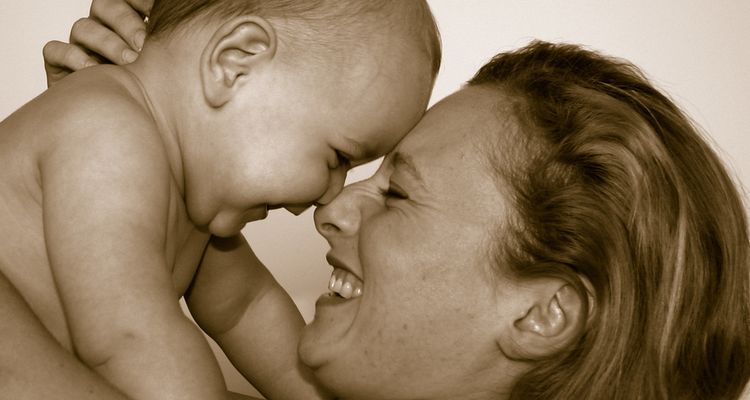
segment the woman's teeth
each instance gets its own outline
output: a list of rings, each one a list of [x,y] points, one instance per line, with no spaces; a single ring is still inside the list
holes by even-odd
[[[342,269],[335,268],[332,273],[328,287],[330,291],[346,299],[358,297],[362,295],[363,289],[363,284],[356,276]]]

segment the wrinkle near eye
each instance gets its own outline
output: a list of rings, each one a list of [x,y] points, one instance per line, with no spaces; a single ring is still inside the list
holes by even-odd
[[[412,177],[416,182],[423,186],[424,186],[424,180],[420,172],[416,167],[412,157],[406,154],[400,152],[396,152],[393,157],[392,161],[394,168],[404,172],[408,175]]]

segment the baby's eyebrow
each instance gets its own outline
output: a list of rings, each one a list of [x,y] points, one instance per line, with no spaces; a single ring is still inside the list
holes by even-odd
[[[343,137],[349,146],[350,150],[351,156],[357,159],[367,159],[371,158],[375,156],[375,154],[371,154],[375,151],[370,148],[363,143],[354,139],[347,137]]]
[[[365,164],[376,159],[381,158],[384,154],[378,154],[376,149],[361,142],[345,136],[343,138],[348,146],[348,150],[345,155],[349,157],[353,167]]]

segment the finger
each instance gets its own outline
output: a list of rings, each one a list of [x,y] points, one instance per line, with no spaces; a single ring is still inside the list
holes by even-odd
[[[122,0],[93,0],[90,11],[90,18],[95,19],[111,29],[116,33],[134,50],[140,51],[146,36],[146,28],[142,15],[128,3]]]
[[[131,49],[129,45],[117,34],[99,23],[90,18],[82,18],[75,23],[71,31],[70,42],[91,52],[99,55],[110,62],[117,64],[125,64],[133,62],[138,57],[138,53]]]
[[[74,71],[66,68],[62,68],[50,65],[45,63],[45,72],[47,80],[47,86],[48,88],[54,85],[68,75]]]
[[[58,41],[50,41],[43,48],[43,56],[46,64],[58,68],[66,68],[75,71],[89,66],[99,64],[96,60],[90,57],[81,47],[71,44]]]
[[[57,41],[51,41],[46,44],[43,49],[43,55],[45,62],[45,72],[47,76],[47,85],[51,86],[72,72],[79,70],[88,66],[96,65],[97,61],[93,59],[80,47],[70,44]]]
[[[50,68],[67,69],[71,71],[75,71],[98,64],[97,60],[90,56],[81,48],[75,45],[54,40],[43,46],[42,53],[45,66]]]
[[[145,16],[149,15],[154,1],[152,0],[126,0],[130,5],[141,14]]]

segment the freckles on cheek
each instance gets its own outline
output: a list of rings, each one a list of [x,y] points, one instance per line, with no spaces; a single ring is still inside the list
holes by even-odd
[[[381,358],[382,354],[381,352],[377,351],[377,347],[373,349],[371,344],[373,343],[369,342],[363,345],[363,352],[364,358],[363,362],[364,366],[368,366],[373,369],[376,369],[382,362]]]
[[[397,341],[388,328],[382,326],[378,328],[370,330],[364,335],[358,335],[358,340],[353,347],[349,356],[358,360],[358,373],[364,375],[369,371],[374,371],[376,376],[383,376],[385,371],[395,362],[399,361],[396,357],[400,356],[402,345],[396,345]]]

